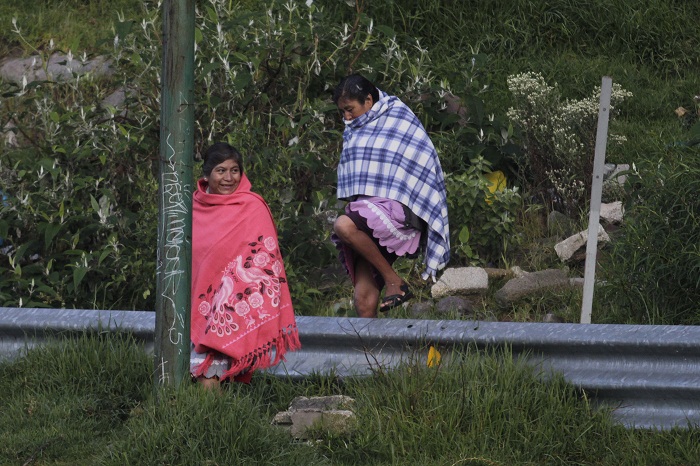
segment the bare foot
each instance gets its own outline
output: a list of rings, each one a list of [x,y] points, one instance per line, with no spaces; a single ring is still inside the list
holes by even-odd
[[[222,387],[221,388],[221,383],[217,377],[208,378],[201,376],[197,378],[197,383],[207,390],[216,390],[221,391]]]

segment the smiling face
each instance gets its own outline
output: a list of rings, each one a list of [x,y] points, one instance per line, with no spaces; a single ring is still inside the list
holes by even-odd
[[[368,95],[364,103],[360,102],[359,100],[346,98],[344,97],[340,98],[337,105],[344,120],[350,121],[364,114],[372,108],[374,101],[371,95]]]
[[[234,160],[228,159],[214,167],[207,179],[210,193],[215,194],[232,194],[237,188],[240,183],[242,174],[238,163]]]

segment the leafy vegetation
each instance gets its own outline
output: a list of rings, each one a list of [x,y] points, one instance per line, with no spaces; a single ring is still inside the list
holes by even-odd
[[[621,230],[619,252],[603,258],[612,277],[604,277],[611,287],[600,321],[618,318],[633,322],[691,323],[696,311],[673,312],[683,298],[672,276],[695,277],[694,250],[683,249],[677,262],[672,247],[697,238],[697,222],[681,220],[697,210],[697,199],[682,197],[673,242],[644,246],[655,220],[644,216],[636,199],[654,193],[653,204],[667,207],[672,190],[655,189],[656,162],[663,159],[663,179],[682,180],[697,156],[697,95],[700,83],[694,19],[700,7],[693,2],[646,2],[496,1],[483,5],[427,0],[388,1],[238,2],[196,1],[195,142],[197,153],[213,140],[225,139],[243,150],[254,187],[269,201],[278,225],[296,309],[303,314],[333,313],[331,302],[350,295],[340,276],[333,275],[337,254],[328,240],[332,216],[339,210],[333,188],[342,127],[329,97],[331,88],[350,70],[360,71],[410,104],[429,130],[448,178],[454,265],[519,265],[526,269],[561,265],[541,237],[557,240],[542,222],[552,207],[539,204],[532,164],[533,134],[523,123],[528,115],[542,117],[543,107],[524,109],[508,86],[509,78],[533,72],[557,91],[557,102],[588,102],[602,75],[611,75],[616,85],[630,92],[611,122],[612,133],[627,137],[626,143],[608,147],[610,162],[635,164],[640,173],[625,187],[629,216]],[[86,2],[67,0],[54,4],[27,2],[0,5],[3,18],[17,18],[0,31],[0,43],[5,54],[48,56],[57,51],[68,53],[66,61],[79,63],[101,54],[111,58],[114,74],[108,77],[77,76],[64,82],[2,83],[2,125],[14,124],[18,147],[7,146],[0,155],[0,178],[6,198],[1,208],[0,235],[12,248],[0,257],[0,305],[149,309],[154,307],[161,33],[159,4],[150,1]],[[564,132],[578,135],[581,155],[544,152],[556,169],[570,169],[557,185],[574,215],[587,197],[588,182],[581,172],[591,157],[590,131],[593,119],[587,118],[585,131],[570,124]],[[429,290],[410,262],[397,263],[419,294]],[[485,176],[500,170],[507,178],[506,189],[492,194]],[[104,99],[120,89],[126,96],[125,104],[114,107]],[[679,142],[684,143],[682,164],[667,159]],[[658,251],[658,258],[628,255],[635,248]],[[451,96],[458,96],[464,106],[463,113],[453,112]],[[647,277],[630,289],[620,277]],[[81,27],[60,27],[81,14]],[[657,266],[669,282],[655,282]],[[672,111],[682,105],[686,110],[680,121]],[[647,296],[648,283],[657,283],[654,297]],[[98,5],[114,15],[94,14]],[[637,290],[640,299],[631,301],[629,290]],[[510,107],[525,112],[519,116],[507,113]],[[528,311],[508,318],[528,319]],[[681,285],[697,291],[698,282]],[[650,309],[640,313],[640,301]]]
[[[389,89],[401,89],[405,100],[419,104],[428,126],[438,129],[437,147],[452,143],[452,156],[443,157],[445,170],[465,169],[465,160],[491,148],[493,154],[510,142],[490,118],[486,135],[478,122],[460,122],[441,110],[450,89],[431,74],[428,52],[417,48],[418,60],[413,59],[412,43],[397,43],[391,30],[358,13],[356,26],[352,31],[340,23],[318,28],[328,19],[319,8],[273,1],[268,14],[261,15],[239,4],[215,1],[198,8],[196,39],[197,110],[196,123],[197,149],[221,138],[244,150],[254,185],[265,194],[276,216],[297,308],[306,312],[315,305],[313,280],[320,277],[324,268],[337,261],[329,237],[328,219],[336,210],[334,169],[341,140],[336,108],[329,102],[329,89],[345,74],[349,61],[364,64],[362,69]],[[154,190],[153,162],[157,159],[160,56],[159,11],[145,6],[142,21],[128,20],[117,22],[113,60],[117,73],[108,80],[81,79],[59,84],[49,81],[11,85],[7,103],[11,121],[44,157],[30,157],[20,149],[11,151],[3,162],[9,214],[1,229],[15,248],[8,256],[7,278],[0,287],[5,302],[31,306],[68,306],[153,308],[153,281],[132,278],[129,261],[148,276],[154,269],[143,248],[154,247],[155,207]],[[98,102],[121,85],[128,97],[122,110]],[[474,213],[500,215],[483,209],[458,219],[475,225],[486,219]],[[474,185],[474,197],[484,204],[486,188]],[[455,146],[450,135],[457,134],[464,146]],[[82,189],[79,196],[70,195],[76,189]],[[471,237],[479,241],[480,229]],[[381,62],[383,70],[371,69]]]
[[[514,103],[507,113],[511,120],[522,129],[525,154],[519,162],[520,176],[531,195],[540,197],[549,205],[574,217],[586,211],[591,190],[600,94],[600,86],[596,91],[595,95],[586,99],[561,101],[557,85],[549,86],[540,74],[530,72],[508,77],[508,84]],[[614,116],[623,100],[633,96],[618,84],[614,84],[611,92],[610,119]],[[624,142],[625,138],[608,135],[608,144]]]

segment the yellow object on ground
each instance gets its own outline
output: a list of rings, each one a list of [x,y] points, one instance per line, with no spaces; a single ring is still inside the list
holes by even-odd
[[[441,355],[439,351],[433,346],[430,346],[428,354],[427,366],[429,367],[433,367],[439,365],[441,361]]]

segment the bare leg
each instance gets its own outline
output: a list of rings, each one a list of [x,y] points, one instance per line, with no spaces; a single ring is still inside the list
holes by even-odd
[[[341,215],[336,220],[334,224],[334,231],[341,241],[349,246],[358,255],[365,261],[373,266],[382,276],[385,282],[386,290],[386,295],[398,294],[402,293],[400,287],[404,282],[382,255],[378,247],[368,235],[358,229],[353,221],[347,215]],[[371,270],[368,268],[368,279],[373,282]],[[366,293],[369,291],[363,286],[361,293]],[[376,304],[373,313],[376,315]],[[358,260],[358,265],[361,265],[362,261]],[[356,276],[356,282],[359,282]]]
[[[380,294],[380,290],[376,284],[371,266],[362,256],[358,255],[355,265],[355,275],[354,304],[359,317],[372,318],[377,317],[377,310]]]

